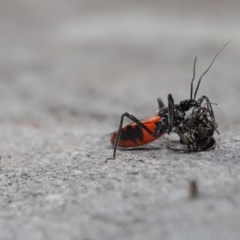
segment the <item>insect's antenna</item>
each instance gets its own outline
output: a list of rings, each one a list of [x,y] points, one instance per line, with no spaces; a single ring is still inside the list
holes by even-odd
[[[194,60],[193,71],[193,77],[191,81],[191,87],[190,98],[192,101],[193,89],[193,82],[195,78],[195,74],[196,64],[197,58],[196,56]]]
[[[211,62],[209,66],[205,71],[200,77],[195,91],[194,96],[194,101],[196,98],[197,92],[201,82],[202,78],[209,70],[213,64],[215,60],[219,54],[231,41],[231,40],[229,41],[223,45],[223,46],[216,54]]]

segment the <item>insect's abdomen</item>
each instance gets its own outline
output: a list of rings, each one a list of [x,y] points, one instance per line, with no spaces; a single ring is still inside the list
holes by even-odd
[[[145,130],[140,127],[135,123],[130,123],[132,124],[127,125],[122,128],[122,131],[118,146],[123,147],[133,147],[146,144],[151,142],[162,136],[164,134],[160,134],[157,136],[153,136],[151,135]],[[162,119],[159,115],[149,119],[142,120],[141,122],[150,130],[154,133],[155,133],[157,129],[155,128],[158,126]],[[112,145],[114,145],[117,135],[118,131],[116,131],[111,134],[111,141]]]

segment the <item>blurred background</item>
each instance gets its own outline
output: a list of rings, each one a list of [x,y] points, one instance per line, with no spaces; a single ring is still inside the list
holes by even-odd
[[[194,57],[198,55],[197,72],[198,76],[205,70],[220,47],[229,40],[233,40],[216,60],[213,66],[202,82],[198,95],[207,95],[214,102],[219,104],[215,107],[216,117],[220,125],[220,131],[240,124],[239,118],[240,114],[238,105],[240,89],[240,43],[239,24],[240,2],[232,0],[191,1],[185,0],[171,1],[143,0],[61,0],[43,1],[23,0],[0,0],[0,112],[0,119],[2,123],[24,124],[40,127],[47,124],[71,125],[95,128],[107,133],[117,126],[120,114],[127,111],[141,118],[154,115],[157,108],[157,98],[161,96],[166,102],[168,93],[172,93],[176,102],[188,98],[190,93],[190,81],[192,77],[192,68]]]

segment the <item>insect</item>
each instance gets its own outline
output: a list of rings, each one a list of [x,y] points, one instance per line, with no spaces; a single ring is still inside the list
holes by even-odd
[[[180,143],[186,145],[189,151],[201,151],[214,149],[215,145],[215,140],[213,137],[214,132],[217,131],[217,125],[211,103],[208,97],[203,95],[198,99],[196,100],[197,93],[202,79],[207,72],[208,72],[219,54],[229,43],[229,41],[218,51],[208,67],[199,78],[197,85],[193,94],[193,85],[195,78],[195,72],[197,57],[195,57],[193,67],[193,76],[191,81],[190,94],[190,99],[182,100],[179,104],[175,104],[172,94],[168,94],[168,106],[165,105],[161,98],[157,98],[158,104],[158,109],[157,114],[153,117],[141,120],[138,119],[134,116],[126,112],[121,115],[119,126],[118,130],[114,131],[110,136],[113,147],[113,156],[106,160],[115,159],[116,155],[117,147],[124,147],[122,148],[134,147],[147,144],[159,138],[165,134],[169,134],[173,132],[178,134],[180,138]],[[133,121],[129,125],[123,126],[124,117]]]
[[[204,106],[194,107],[188,116],[186,116],[182,123],[178,126],[173,129],[173,132],[177,133],[180,138],[180,143],[186,145],[189,151],[201,151],[214,149],[216,145],[216,142],[213,136],[215,131],[219,133],[217,130],[217,124],[215,121],[214,113],[210,101],[206,96],[206,102]]]

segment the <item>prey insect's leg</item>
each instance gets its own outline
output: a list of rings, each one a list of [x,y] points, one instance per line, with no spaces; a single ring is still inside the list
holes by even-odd
[[[159,98],[157,99],[158,103],[158,109],[159,111],[163,109],[165,106],[165,105],[161,98]]]
[[[116,153],[117,148],[119,143],[122,132],[123,123],[124,117],[126,117],[133,121],[135,123],[142,129],[143,129],[149,134],[154,137],[159,133],[156,134],[153,132],[147,127],[139,120],[135,117],[126,112],[127,113],[122,114],[120,121],[119,127],[117,133],[116,139],[114,145],[113,155],[112,157],[107,159],[106,161],[108,160],[115,159]]]
[[[214,113],[211,102],[210,101],[208,97],[203,95],[203,96],[199,98],[197,102],[198,102],[199,106],[203,103],[204,100],[206,100],[207,106],[209,110],[210,117],[211,117],[213,122],[215,122],[215,118]],[[215,131],[219,134],[220,134],[218,130],[216,129]]]
[[[202,104],[205,99],[207,104],[207,105],[210,110],[210,115],[213,121],[215,121],[214,111],[213,110],[212,105],[208,97],[203,95],[203,96],[198,99],[197,102],[200,107],[201,105]]]
[[[172,130],[174,118],[174,100],[171,94],[169,94],[168,97],[168,133],[169,135]]]

